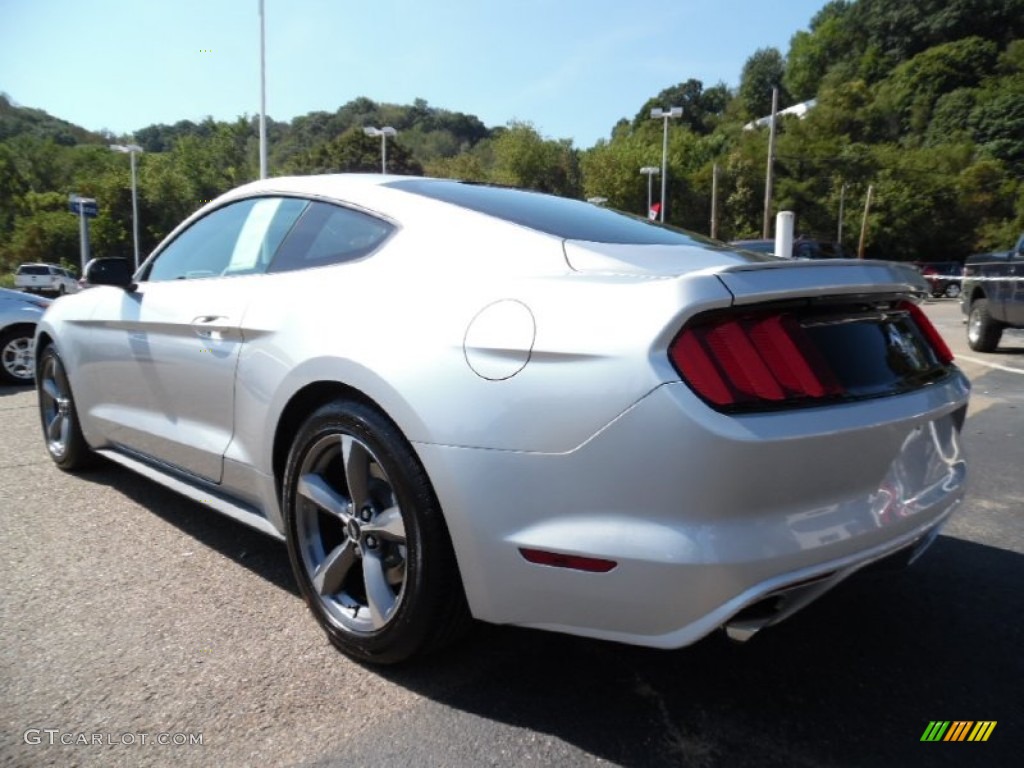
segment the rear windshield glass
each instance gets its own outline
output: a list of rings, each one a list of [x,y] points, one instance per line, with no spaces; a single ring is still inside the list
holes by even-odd
[[[585,202],[529,191],[448,180],[410,179],[387,183],[390,187],[449,203],[566,239],[605,243],[647,245],[691,245],[710,241],[633,216]]]
[[[22,275],[50,275],[50,269],[46,266],[22,266],[17,269],[17,274]]]

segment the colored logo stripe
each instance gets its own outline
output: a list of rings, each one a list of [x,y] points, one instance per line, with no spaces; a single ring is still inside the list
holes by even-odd
[[[921,737],[920,741],[948,741],[952,742],[973,741],[987,741],[998,721],[930,721]]]
[[[987,741],[992,732],[993,731],[997,721],[979,721],[968,738],[968,741]]]
[[[973,721],[954,721],[946,735],[943,741],[963,741],[969,731],[970,727],[973,725]]]

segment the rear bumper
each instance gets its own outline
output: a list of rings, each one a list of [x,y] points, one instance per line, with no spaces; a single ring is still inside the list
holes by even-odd
[[[959,436],[968,394],[967,382],[957,371],[939,384],[900,397],[792,412],[731,417],[707,409],[682,383],[660,386],[573,451],[555,454],[470,449],[422,444],[416,446],[445,510],[473,615],[487,621],[540,627],[635,644],[669,648],[690,644],[759,602],[796,584],[815,582],[814,589],[801,590],[799,608],[860,568],[930,539],[962,500],[967,472]],[[528,563],[519,552],[522,547],[614,561],[617,565],[608,573],[591,573]]]

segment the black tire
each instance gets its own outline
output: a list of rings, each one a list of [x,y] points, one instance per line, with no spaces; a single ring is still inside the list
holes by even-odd
[[[35,327],[32,325],[17,325],[7,329],[0,334],[0,382],[16,385],[28,385],[32,383],[34,377],[32,349]]]
[[[83,436],[70,384],[62,361],[53,345],[47,345],[39,357],[37,367],[37,388],[41,423],[44,439],[49,455],[56,465],[66,471],[82,470],[94,466],[97,456],[89,447]]]
[[[961,286],[956,283],[949,283],[945,288],[943,295],[947,298],[955,299],[959,297],[961,292]]]
[[[989,312],[987,299],[977,299],[971,304],[967,324],[967,338],[969,347],[974,351],[985,352],[992,352],[997,348],[1004,328],[1003,324],[992,318]]]
[[[303,423],[292,445],[285,470],[282,499],[290,559],[300,590],[315,617],[335,646],[356,660],[389,665],[441,648],[457,638],[469,625],[469,614],[449,535],[439,505],[428,478],[412,448],[393,423],[371,405],[341,399],[320,407]]]

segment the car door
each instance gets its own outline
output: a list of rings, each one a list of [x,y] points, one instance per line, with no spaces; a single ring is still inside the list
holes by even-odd
[[[231,203],[195,221],[148,261],[134,290],[105,292],[90,322],[89,355],[81,371],[90,379],[91,417],[102,425],[106,438],[118,446],[214,482],[221,480],[223,455],[234,430],[234,373],[246,332],[241,323],[255,281],[261,280],[274,252],[292,224],[306,206],[306,201],[286,198],[254,198]]]

